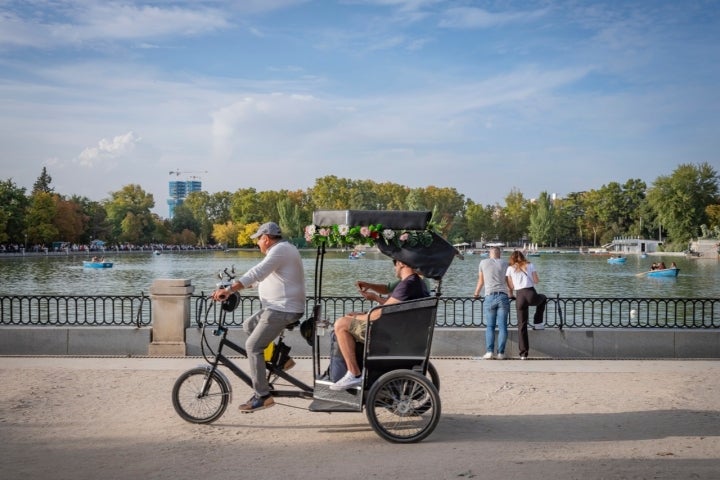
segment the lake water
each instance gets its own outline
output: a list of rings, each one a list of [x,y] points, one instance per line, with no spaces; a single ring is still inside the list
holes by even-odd
[[[83,255],[8,257],[0,255],[0,295],[137,295],[143,292],[148,294],[153,280],[159,278],[186,278],[191,280],[197,294],[214,290],[217,272],[232,265],[240,272],[247,270],[263,258],[258,251],[170,253],[155,255],[149,252],[106,255],[115,265],[109,269],[82,268],[82,260],[89,259]],[[536,266],[541,280],[538,290],[550,296],[583,297],[720,298],[720,261],[695,260],[674,256],[641,258],[630,255],[624,265],[609,265],[606,257],[573,253],[548,253],[531,259]],[[350,260],[345,253],[329,252],[324,259],[323,296],[357,296],[354,282],[358,279],[381,282],[391,279],[393,272],[391,261],[383,254],[370,252],[358,260]],[[468,297],[474,293],[480,255],[472,255],[454,260],[443,281],[442,294],[448,297]],[[677,278],[657,278],[637,277],[638,273],[649,270],[651,263],[660,261],[669,262],[676,261],[681,273]],[[302,251],[306,271],[308,296],[312,296],[314,287],[315,250]]]

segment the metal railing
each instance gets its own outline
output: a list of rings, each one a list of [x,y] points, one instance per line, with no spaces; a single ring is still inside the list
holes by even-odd
[[[148,297],[142,293],[136,296],[0,296],[0,325],[31,326],[131,326],[138,327],[152,325],[152,308]]]
[[[557,297],[549,299],[545,313],[546,327],[553,328],[681,328],[699,329],[720,328],[720,299],[705,298],[565,298]],[[149,297],[141,293],[137,296],[0,296],[0,325],[33,326],[148,326],[152,324],[152,309]],[[438,306],[437,327],[469,328],[486,326],[482,305],[483,300],[470,297],[441,297]],[[325,297],[321,299],[323,316],[331,322],[352,311],[367,311],[373,305],[362,297]],[[191,296],[191,324],[197,325],[199,320],[217,324],[221,305],[208,301],[205,294]],[[260,310],[260,302],[257,296],[241,296],[237,309],[226,316],[228,326],[240,326],[245,318]],[[517,326],[516,310],[511,303],[509,324]],[[306,316],[312,311],[314,300],[309,297],[306,302]]]
[[[562,298],[558,296],[548,299],[544,316],[546,327],[561,328],[720,328],[720,299],[706,298],[691,299],[686,298]],[[483,311],[483,300],[470,297],[441,297],[439,301],[436,326],[441,327],[486,327]],[[323,316],[331,322],[352,311],[368,311],[373,304],[362,297],[325,297],[321,299]],[[236,310],[227,314],[226,323],[231,326],[241,326],[243,320],[259,310],[260,304],[258,297],[242,296]],[[195,316],[190,322],[196,325],[198,319],[215,324],[220,311],[219,305],[206,301],[205,296],[192,297],[196,303]],[[516,309],[511,301],[509,325],[517,326]],[[306,303],[306,314],[311,313],[314,300],[308,299]]]

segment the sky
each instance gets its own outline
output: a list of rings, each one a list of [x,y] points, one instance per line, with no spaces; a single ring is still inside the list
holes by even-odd
[[[208,193],[249,188],[258,190],[308,190],[323,176],[396,183],[410,187],[450,187],[479,205],[502,204],[513,188],[534,199],[543,191],[561,196],[639,177],[648,184],[684,163],[708,163],[720,171],[720,0],[541,1],[344,0],[336,1],[270,0],[224,1],[0,0],[0,177],[28,190],[46,166],[56,192],[101,201],[128,184],[138,184],[155,198],[155,212],[167,217],[168,180],[200,180]]]

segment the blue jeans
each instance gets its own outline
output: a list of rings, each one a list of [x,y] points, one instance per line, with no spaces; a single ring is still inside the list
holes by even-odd
[[[494,352],[495,328],[497,324],[498,329],[498,344],[497,353],[504,353],[508,335],[507,324],[510,304],[509,297],[503,293],[496,293],[485,297],[483,303],[483,312],[486,322],[486,352]]]

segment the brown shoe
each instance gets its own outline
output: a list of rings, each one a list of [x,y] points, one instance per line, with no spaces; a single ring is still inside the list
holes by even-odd
[[[273,398],[269,395],[264,397],[260,397],[254,394],[246,403],[239,406],[240,413],[251,413],[255,411],[264,409],[272,407],[275,404]]]
[[[283,367],[284,372],[285,371],[289,370],[295,366],[296,365],[295,361],[291,358],[289,358],[285,363]]]

